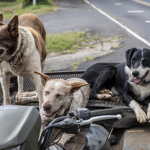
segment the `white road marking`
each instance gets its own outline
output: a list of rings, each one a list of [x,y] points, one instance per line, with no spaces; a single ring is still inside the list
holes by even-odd
[[[122,3],[115,3],[115,5],[122,5]]]
[[[86,3],[90,5],[95,9],[108,18],[117,24],[128,32],[135,37],[147,45],[150,46],[150,43],[146,40],[140,36],[138,35],[127,27],[125,26],[121,23],[110,16],[103,11],[98,8],[94,5],[89,2],[90,1],[84,0]]]
[[[146,23],[150,23],[150,21],[145,21]]]
[[[138,11],[134,11],[130,10],[132,11],[128,11],[128,13],[142,13],[145,12],[140,10]]]
[[[146,2],[145,2],[142,0],[131,0],[141,4],[148,6],[150,6],[150,3]]]

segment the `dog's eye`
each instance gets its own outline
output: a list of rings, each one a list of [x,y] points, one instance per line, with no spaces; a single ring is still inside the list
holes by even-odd
[[[4,53],[4,49],[0,49],[0,55]]]
[[[147,59],[143,59],[142,61],[144,64],[148,63],[148,60]]]
[[[49,91],[45,91],[45,97],[47,94],[48,96],[50,92]]]
[[[58,98],[62,96],[60,94],[56,94],[57,99]]]
[[[135,58],[132,59],[132,64],[134,64],[135,63],[137,59]]]

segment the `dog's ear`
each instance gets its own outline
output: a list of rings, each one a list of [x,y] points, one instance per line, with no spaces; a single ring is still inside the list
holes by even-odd
[[[86,85],[90,85],[88,83],[84,82],[72,82],[71,85],[71,91],[72,93],[76,91],[81,87]]]
[[[35,71],[34,72],[34,73],[39,74],[44,80],[44,82],[42,81],[43,86],[45,86],[46,82],[49,81],[50,81],[50,77],[42,73]]]
[[[3,21],[3,13],[0,13],[0,23],[4,22]]]
[[[126,57],[127,65],[130,69],[131,65],[131,59],[135,51],[137,51],[137,48],[133,48],[126,51]]]
[[[7,28],[10,38],[12,38],[18,35],[18,27],[19,23],[18,19],[18,15],[14,15],[10,21],[7,26]]]

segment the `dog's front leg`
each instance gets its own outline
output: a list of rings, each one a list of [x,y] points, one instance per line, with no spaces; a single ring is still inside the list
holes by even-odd
[[[142,109],[140,105],[134,100],[132,96],[134,96],[134,94],[131,89],[132,89],[131,85],[127,82],[126,82],[124,87],[123,96],[123,100],[126,104],[132,108],[135,113],[136,117],[138,122],[143,123],[145,123],[147,121],[147,117],[145,113]]]
[[[21,76],[17,76],[18,82],[18,93],[16,94],[23,93],[23,77]]]
[[[4,105],[10,105],[11,103],[9,90],[10,86],[10,81],[11,75],[12,74],[8,73],[3,72],[1,82],[3,93],[4,101]]]
[[[21,76],[17,76],[18,84],[18,92],[16,96],[16,99],[18,99],[19,94],[23,93],[23,77]]]
[[[147,117],[144,111],[142,110],[140,105],[134,100],[132,100],[129,105],[133,110],[134,111],[138,122],[143,123],[145,123],[147,121]]]
[[[39,101],[39,109],[40,111],[43,101],[43,87],[41,79],[41,77],[37,74],[34,73],[30,75],[30,78],[35,86],[37,94]]]
[[[150,96],[148,97],[144,100],[145,104],[148,106],[147,113],[147,118],[149,123],[150,121]]]

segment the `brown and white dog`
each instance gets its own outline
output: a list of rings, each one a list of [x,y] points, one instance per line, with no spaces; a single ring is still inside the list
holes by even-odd
[[[71,78],[66,80],[60,79],[51,79],[46,75],[41,73],[35,72],[37,73],[43,77],[45,81],[45,84],[43,94],[43,102],[42,106],[40,110],[40,113],[42,121],[41,132],[50,122],[58,117],[66,115],[66,112],[67,114],[69,110],[76,112],[76,109],[79,108],[86,107],[87,104],[89,99],[90,93],[90,87],[88,83],[85,80],[77,78]],[[33,101],[37,101],[36,93],[34,92],[26,92],[28,93],[24,93],[20,94],[16,102],[17,104],[21,104],[26,103]],[[64,145],[75,135],[69,134],[64,134],[60,141],[61,144]]]
[[[42,94],[43,90],[40,76],[34,73],[34,71],[36,71],[41,72],[43,67],[44,67],[44,61],[46,56],[45,43],[45,38],[46,34],[45,29],[43,24],[39,19],[38,17],[32,14],[28,14],[22,15],[19,18],[18,15],[14,15],[7,25],[3,25],[3,14],[0,14],[0,50],[1,74],[1,81],[3,92],[4,101],[4,105],[7,105],[11,104],[9,92],[10,82],[11,75],[15,75],[18,76],[18,94],[23,92],[23,76],[29,77],[33,82],[35,86],[39,100],[39,107],[41,107],[43,99],[43,95]]]
[[[86,106],[87,104],[89,99],[90,93],[90,87],[88,83],[85,80],[77,78],[71,78],[66,80],[60,79],[50,79],[47,75],[39,73],[44,79],[45,79],[46,83],[44,87],[43,96],[43,102],[42,106],[40,110],[40,113],[42,121],[42,127],[40,128],[44,129],[51,121],[57,117],[64,116],[70,110],[74,112],[75,113],[77,108],[87,107]],[[63,134],[63,135],[59,143],[63,145],[65,145],[71,138],[75,136],[74,134]]]

